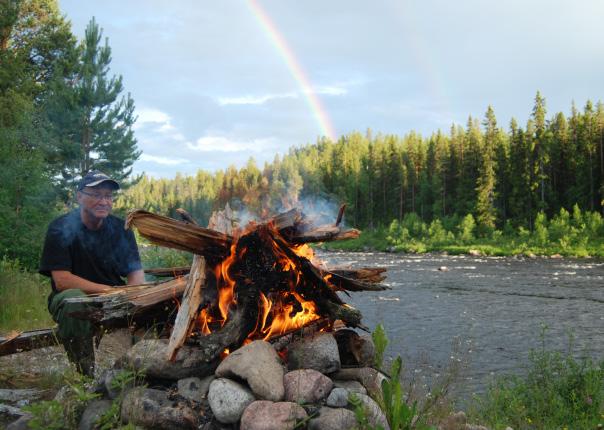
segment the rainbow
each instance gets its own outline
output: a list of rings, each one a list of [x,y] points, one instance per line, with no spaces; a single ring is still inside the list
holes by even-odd
[[[334,141],[336,140],[336,134],[330,118],[328,114],[317,95],[311,83],[291,48],[272,20],[256,0],[248,0],[248,4],[253,14],[263,29],[267,34],[272,43],[285,62],[290,72],[300,88],[306,99],[306,101],[318,124],[322,134]]]

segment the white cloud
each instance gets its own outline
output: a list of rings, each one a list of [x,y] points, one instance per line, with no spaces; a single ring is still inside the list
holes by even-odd
[[[142,153],[140,159],[142,161],[152,162],[163,165],[175,165],[184,164],[188,163],[188,160],[180,158],[172,158],[160,156],[150,155],[151,154]]]
[[[199,138],[195,144],[187,143],[187,147],[193,151],[204,152],[261,152],[273,149],[276,145],[275,139],[271,138],[245,140],[233,140],[224,136],[205,136],[200,138]]]
[[[142,128],[141,127],[146,124],[156,124],[162,126],[170,124],[170,117],[168,114],[157,109],[149,108],[141,108],[136,111],[138,117],[136,122],[133,128],[136,129]]]
[[[315,93],[319,94],[335,96],[340,96],[345,95],[348,93],[348,89],[343,86],[335,85],[331,86],[323,86],[315,87],[314,90]]]
[[[238,97],[218,97],[218,103],[221,105],[260,105],[265,103],[271,100],[278,99],[297,98],[298,96],[296,93],[292,92],[291,93],[275,94],[268,94],[256,96],[251,95],[247,95]]]

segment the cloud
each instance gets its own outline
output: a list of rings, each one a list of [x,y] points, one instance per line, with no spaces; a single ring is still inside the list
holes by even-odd
[[[187,141],[187,147],[191,150],[201,152],[225,152],[229,153],[236,152],[262,152],[276,148],[276,140],[273,138],[268,138],[245,140],[234,140],[224,136],[205,136],[198,139],[194,145]]]
[[[268,94],[256,96],[251,95],[247,95],[238,97],[218,97],[218,103],[223,106],[226,105],[260,105],[265,103],[271,100],[277,99],[298,98],[298,95],[293,92],[292,93],[274,94]]]
[[[348,94],[348,88],[355,85],[359,85],[360,81],[354,80],[344,82],[331,85],[314,86],[312,89],[301,91],[295,91],[283,93],[272,93],[260,95],[247,95],[235,97],[217,97],[217,101],[221,106],[232,105],[261,105],[273,100],[282,99],[299,99],[304,93],[313,92],[320,95],[341,96]]]
[[[170,124],[170,117],[168,114],[157,109],[149,108],[141,108],[136,111],[138,117],[136,122],[133,127],[135,130],[141,128],[145,125],[149,124],[153,124],[162,126]]]
[[[180,158],[171,158],[162,156],[158,156],[142,153],[140,159],[142,161],[151,162],[162,165],[176,165],[185,164],[189,162],[188,160]]]

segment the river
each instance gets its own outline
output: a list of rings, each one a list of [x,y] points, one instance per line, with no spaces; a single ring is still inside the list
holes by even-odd
[[[540,348],[543,340],[547,349],[567,351],[572,336],[574,356],[604,359],[604,261],[591,259],[560,259],[538,258],[450,256],[433,254],[417,255],[378,253],[323,252],[318,256],[332,266],[379,266],[388,268],[386,283],[392,290],[354,293],[344,300],[362,311],[364,324],[372,330],[378,323],[382,323],[390,340],[389,356],[400,354],[417,381],[423,381],[427,388],[452,363],[458,362],[464,366],[454,387],[457,394],[466,399],[475,393],[483,393],[492,377],[506,373],[522,374],[528,364],[528,353],[531,348]],[[540,335],[545,325],[545,336]]]

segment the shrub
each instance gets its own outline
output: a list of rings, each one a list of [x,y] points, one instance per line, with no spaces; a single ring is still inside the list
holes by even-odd
[[[474,231],[476,227],[476,223],[474,218],[471,214],[467,214],[461,221],[457,228],[458,232],[458,236],[460,240],[466,243],[471,242],[474,238]]]
[[[534,228],[533,236],[537,245],[542,246],[542,247],[547,245],[549,236],[547,226],[547,218],[544,212],[540,211],[536,217]]]

